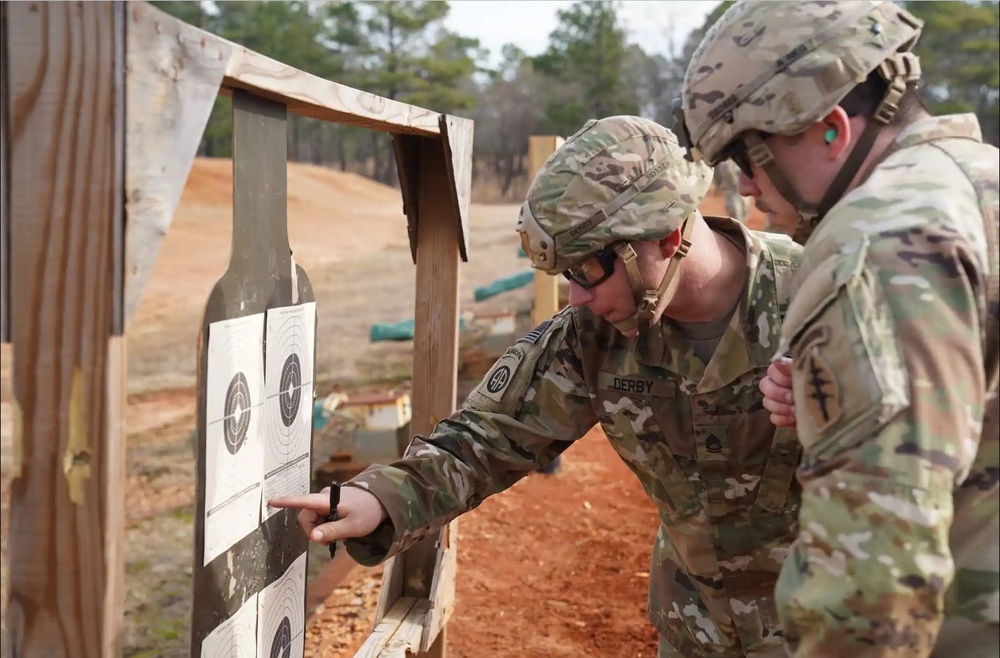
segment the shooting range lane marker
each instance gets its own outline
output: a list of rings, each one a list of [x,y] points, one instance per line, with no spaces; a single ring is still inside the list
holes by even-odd
[[[258,527],[260,521],[261,485],[263,478],[263,453],[261,437],[264,394],[263,347],[264,313],[259,313],[240,318],[212,323],[209,328],[207,379],[206,479],[205,534],[203,565],[208,563]]]
[[[310,489],[311,427],[312,422],[314,343],[316,308],[315,301],[298,305],[269,309],[266,316],[264,430],[263,496],[261,500],[261,514],[265,520],[282,510],[267,506],[268,499],[282,496],[306,494]]]

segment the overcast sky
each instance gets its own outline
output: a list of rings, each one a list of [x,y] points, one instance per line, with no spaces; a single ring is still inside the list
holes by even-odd
[[[530,55],[540,54],[547,44],[548,36],[557,25],[557,11],[573,5],[572,1],[552,0],[451,0],[449,14],[445,21],[447,28],[464,36],[479,38],[482,46],[490,50],[492,64],[497,63],[501,47],[506,43],[513,43]],[[695,0],[632,1],[622,1],[623,9],[620,18],[628,31],[630,40],[638,44],[649,54],[668,54],[671,32],[678,48],[690,31],[701,26],[706,15],[718,4],[718,0],[699,1]]]

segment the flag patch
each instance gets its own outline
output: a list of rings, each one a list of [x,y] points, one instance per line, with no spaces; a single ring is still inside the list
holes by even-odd
[[[526,342],[524,343],[534,344],[538,341],[544,332],[551,324],[553,320],[545,320],[538,325],[537,327],[520,338],[515,342],[519,343]]]

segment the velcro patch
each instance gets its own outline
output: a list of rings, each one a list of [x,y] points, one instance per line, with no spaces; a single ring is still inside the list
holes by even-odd
[[[502,401],[503,396],[513,379],[525,356],[524,350],[513,346],[508,348],[485,377],[478,389],[478,393],[498,403]]]
[[[674,398],[676,394],[676,386],[674,382],[634,375],[623,375],[603,371],[599,373],[598,387],[603,390],[610,390],[620,393],[650,397],[667,398]]]
[[[552,324],[552,320],[545,320],[539,324],[536,328],[526,334],[515,342],[518,343],[523,343],[536,344],[546,329]]]
[[[817,430],[821,432],[833,424],[839,421],[842,413],[842,389],[836,371],[824,357],[821,347],[829,343],[830,335],[829,327],[822,325],[808,329],[799,340],[800,348],[795,364],[805,385],[806,397],[799,405],[809,415]]]

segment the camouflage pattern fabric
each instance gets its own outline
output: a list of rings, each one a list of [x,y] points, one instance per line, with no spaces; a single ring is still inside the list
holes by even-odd
[[[588,258],[612,242],[657,240],[671,234],[697,209],[710,186],[713,171],[705,165],[687,160],[675,134],[661,125],[645,118],[620,115],[589,121],[550,156],[534,179],[521,208],[517,229],[523,232],[522,246],[531,259],[533,267],[550,273],[559,273]]]
[[[913,59],[896,53],[909,50],[918,39],[923,24],[899,4],[885,0],[815,1],[738,0],[714,23],[692,55],[685,74],[682,96],[686,127],[693,147],[710,164],[717,164],[725,147],[744,132],[753,130],[794,135],[826,116],[868,74],[889,58],[911,74],[909,67],[918,66]]]
[[[745,224],[752,200],[739,194],[739,180],[740,172],[739,168],[732,160],[726,159],[715,165],[713,181],[719,192],[723,196],[727,215]]]
[[[807,243],[783,328],[780,352],[791,351],[799,438],[803,446],[801,532],[778,581],[776,595],[789,647],[798,658],[821,656],[977,657],[998,655],[1000,603],[1000,498],[1000,411],[998,407],[998,179],[998,150],[982,143],[977,119],[971,114],[924,119],[904,128],[886,157],[861,184],[836,204]]]
[[[388,511],[388,520],[370,536],[345,542],[352,557],[365,566],[379,563],[555,458],[599,422],[613,447],[638,478],[658,510],[661,522],[652,552],[648,614],[661,636],[660,656],[695,658],[743,657],[774,658],[785,655],[773,597],[775,579],[796,530],[800,494],[793,478],[800,454],[794,432],[774,429],[757,388],[778,345],[780,319],[801,248],[785,236],[750,232],[729,218],[706,218],[712,228],[746,247],[746,288],[709,364],[698,358],[678,330],[666,321],[630,340],[584,307],[566,309],[516,342],[491,368],[460,411],[439,423],[429,437],[415,437],[399,462],[371,467],[346,484],[370,490]]]

